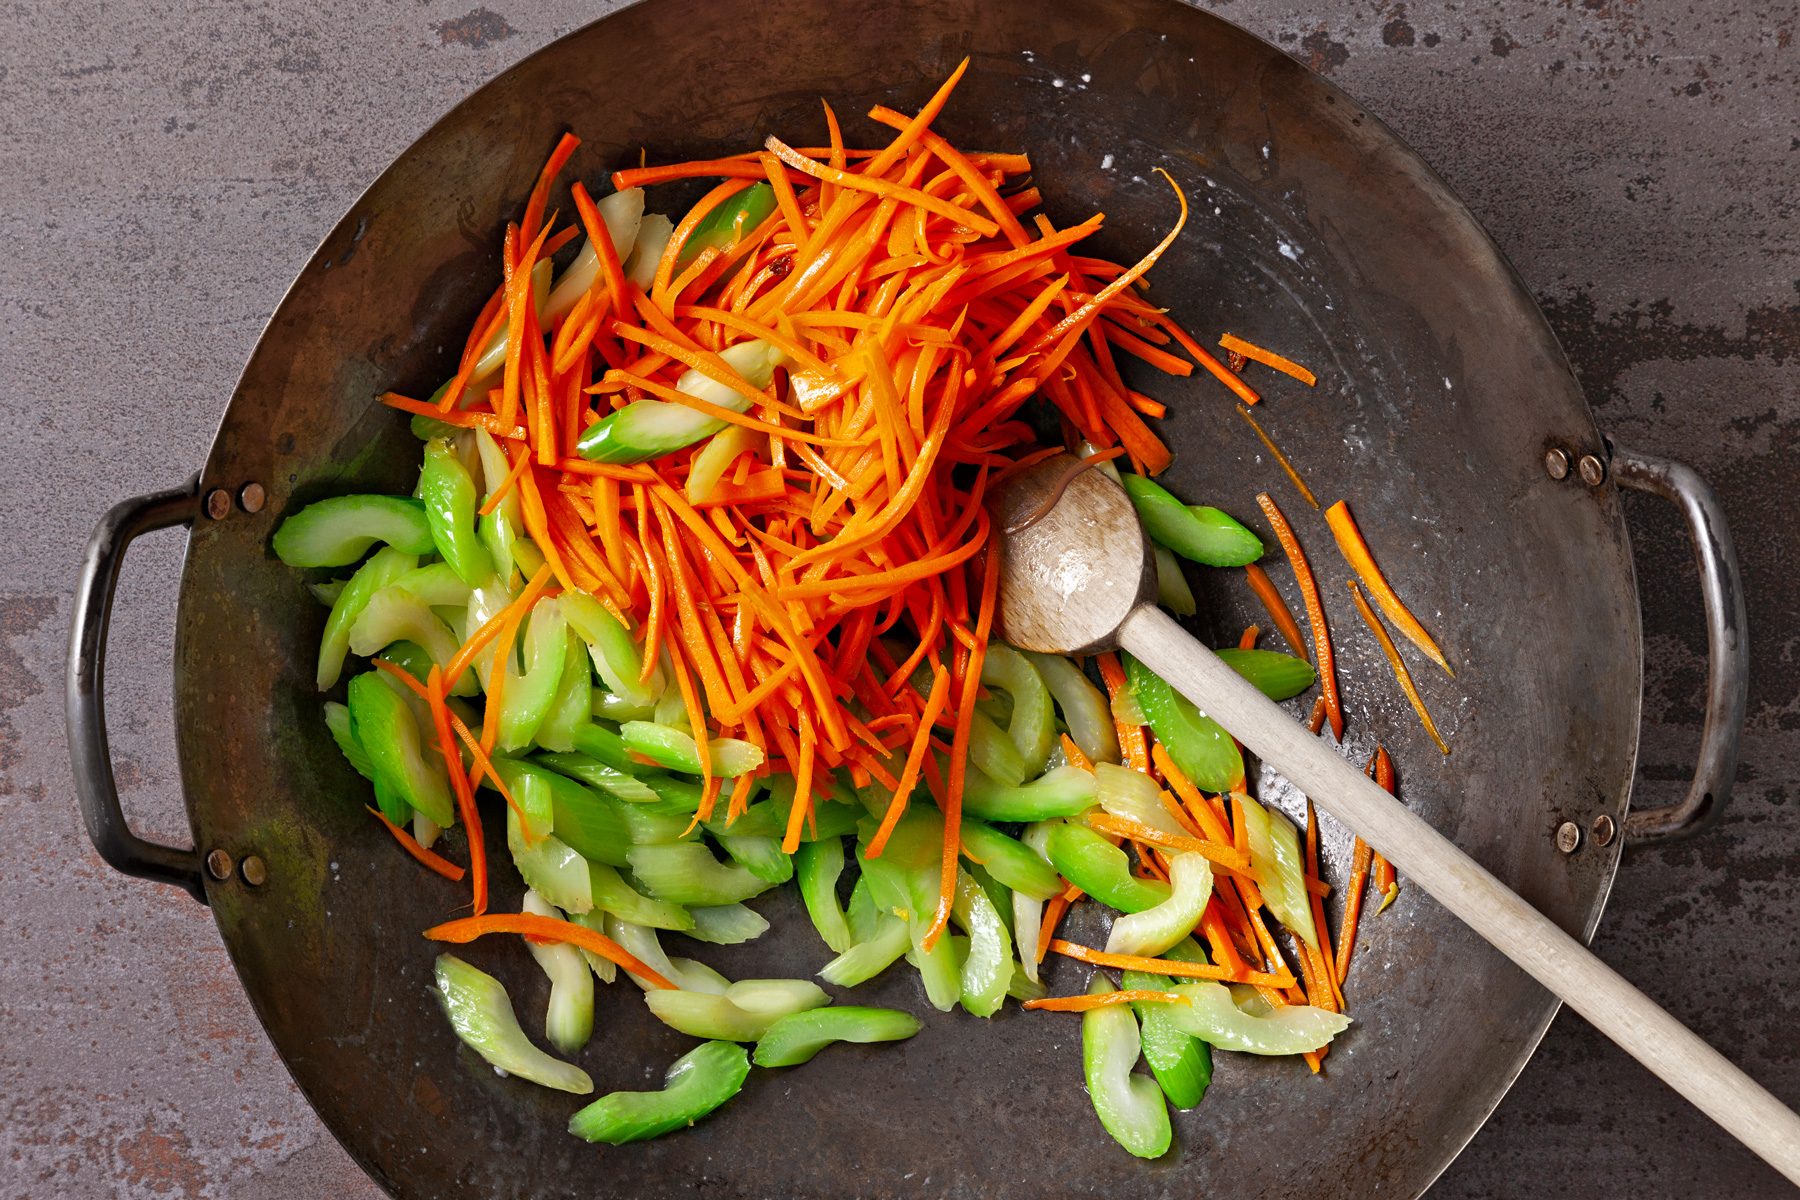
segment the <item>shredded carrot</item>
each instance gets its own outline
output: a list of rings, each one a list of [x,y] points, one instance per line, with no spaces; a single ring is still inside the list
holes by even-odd
[[[1282,597],[1264,570],[1255,562],[1244,567],[1247,581],[1268,612],[1275,626],[1295,654],[1310,660],[1311,648]]]
[[[1288,375],[1311,387],[1316,384],[1316,376],[1308,369],[1278,354],[1227,333],[1220,337],[1220,347]]]
[[[1403,691],[1426,731],[1444,755],[1449,755],[1450,749],[1438,730],[1397,648],[1377,615],[1365,599],[1355,581],[1347,581],[1359,614],[1375,635]]]
[[[1320,695],[1316,700],[1306,723],[1309,732],[1315,735],[1319,734],[1325,723],[1327,715],[1327,704],[1324,696]]]
[[[425,930],[423,936],[429,940],[459,944],[467,943],[488,934],[507,933],[533,936],[545,941],[571,944],[607,959],[628,972],[662,989],[674,990],[675,985],[608,937],[571,922],[530,914],[497,913],[448,921]]]
[[[1240,405],[1237,410],[1288,477],[1302,497],[1313,509],[1318,510],[1320,506],[1314,494],[1288,458],[1254,416],[1247,406]]]
[[[1063,749],[1065,758],[1070,765],[1092,772],[1094,764],[1066,732],[1060,736],[1060,743]]]
[[[1376,602],[1401,633],[1453,678],[1455,674],[1434,640],[1394,592],[1376,563],[1345,501],[1341,500],[1326,509],[1325,516],[1340,550]]]
[[[1022,1007],[1033,1010],[1081,1013],[1104,1007],[1137,1002],[1188,1003],[1188,998],[1178,993],[1154,990],[1127,989],[1098,994],[1087,994],[1057,997],[1044,997],[1023,1002]]]
[[[1344,720],[1338,692],[1333,651],[1318,587],[1305,555],[1286,518],[1267,492],[1257,495],[1257,502],[1273,528],[1280,543],[1293,568],[1304,597],[1308,621],[1312,629],[1319,680],[1333,734],[1341,741],[1344,729]]]
[[[1282,988],[1295,986],[1296,980],[1290,971],[1277,974],[1246,970],[1236,970],[1216,965],[1106,952],[1054,938],[1049,944],[1050,951],[1091,964],[1175,977],[1241,983]]]
[[[374,807],[364,807],[380,821],[407,852],[420,863],[436,873],[453,882],[460,882],[466,875],[465,869],[450,862],[421,844],[406,830],[393,822],[384,814]]]
[[[1248,871],[1252,868],[1249,859],[1236,851],[1202,839],[1172,834],[1134,820],[1099,811],[1089,811],[1082,820],[1096,830],[1115,834],[1140,842],[1154,844],[1197,854],[1216,864],[1240,871]]]
[[[1108,652],[1098,655],[1096,660],[1112,704],[1116,731],[1126,766],[1146,772],[1151,764],[1144,726],[1120,720],[1117,715],[1120,697],[1129,686],[1126,675],[1116,653]]]
[[[1327,891],[1320,878],[1319,829],[1316,809],[1308,798],[1304,869],[1304,877],[1308,888],[1310,908],[1319,945],[1316,960],[1319,972],[1332,993],[1337,1011],[1344,1011],[1344,999],[1334,968],[1337,955],[1333,949],[1322,900]]]
[[[1253,624],[1244,629],[1239,639],[1238,645],[1241,650],[1255,649],[1260,633],[1260,628]]]
[[[1396,873],[1391,863],[1379,852],[1374,852],[1372,868],[1375,888],[1383,894],[1383,900],[1376,913],[1384,911],[1398,895],[1399,887]],[[1384,747],[1378,744],[1375,763],[1375,777],[1378,784],[1391,794],[1395,793],[1396,781],[1392,761]]]
[[[1344,911],[1334,966],[1335,976],[1340,992],[1347,980],[1348,969],[1354,952],[1363,900],[1371,870],[1373,856],[1371,847],[1358,835],[1353,842],[1351,877],[1347,886]],[[1376,759],[1372,758],[1365,773],[1374,775]]]
[[[1041,963],[1055,939],[1056,930],[1063,916],[1075,900],[1065,892],[1054,896],[1046,903],[1042,918],[1039,939],[1034,949],[1035,961]]]

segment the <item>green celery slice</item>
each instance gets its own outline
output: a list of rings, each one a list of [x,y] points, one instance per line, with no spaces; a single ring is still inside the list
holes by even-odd
[[[737,1094],[749,1072],[749,1057],[743,1048],[730,1042],[713,1041],[702,1044],[677,1059],[666,1074],[664,1089],[658,1092],[614,1092],[584,1107],[570,1119],[569,1132],[587,1141],[617,1145],[654,1138],[691,1125],[713,1112]]]
[[[1134,1074],[1132,1070],[1140,1055],[1141,1041],[1137,1019],[1129,1005],[1110,1005],[1090,1009],[1082,1016],[1082,1051],[1084,1075],[1090,1099],[1103,1127],[1125,1149],[1139,1158],[1155,1159],[1167,1152],[1172,1140],[1172,1128],[1161,1089],[1154,1080]],[[1115,990],[1103,974],[1095,971],[1088,994],[1105,994]]]
[[[914,1036],[922,1026],[911,1014],[895,1009],[855,1006],[837,1006],[791,1014],[774,1022],[757,1042],[753,1060],[757,1066],[772,1067],[796,1066],[809,1061],[822,1049],[835,1042],[866,1044],[904,1040]]]
[[[381,541],[406,554],[423,555],[435,549],[423,503],[407,497],[363,494],[332,497],[314,502],[283,520],[272,537],[272,548],[281,561],[294,568],[340,567],[359,561],[374,542]]]
[[[506,990],[499,981],[451,954],[440,955],[436,961],[435,974],[437,995],[456,1035],[489,1063],[505,1072],[549,1088],[586,1095],[594,1090],[591,1078],[579,1068],[550,1056],[531,1043],[519,1025]]]

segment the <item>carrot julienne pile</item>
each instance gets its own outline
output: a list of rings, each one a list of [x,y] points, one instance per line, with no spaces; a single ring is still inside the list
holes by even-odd
[[[506,241],[506,283],[471,332],[457,379],[436,404],[388,394],[388,405],[491,431],[508,451],[528,531],[547,559],[543,586],[593,593],[642,634],[645,671],[668,654],[697,728],[750,742],[766,752],[761,771],[791,774],[801,783],[784,849],[793,850],[815,798],[811,784],[835,769],[894,788],[896,817],[923,787],[945,814],[944,892],[933,934],[947,919],[973,691],[994,619],[992,532],[983,501],[999,476],[1037,444],[1018,410],[1036,396],[1056,407],[1072,435],[1154,474],[1171,459],[1118,370],[1124,354],[1182,373],[1192,366],[1154,345],[1168,340],[1212,358],[1135,288],[1183,228],[1187,204],[1172,179],[1180,214],[1160,243],[1130,266],[1080,253],[1103,216],[1063,229],[1028,213],[1036,194],[1016,187],[1031,168],[1024,156],[964,153],[931,129],[967,63],[913,116],[877,107],[868,115],[896,133],[878,150],[794,149],[772,137],[762,152],[615,173],[617,188],[687,179],[721,180],[675,229],[646,291],[605,261],[591,289],[560,322],[538,331],[526,279],[557,238],[545,198],[576,143],[565,136]],[[747,450],[725,472],[725,499],[694,497],[695,449],[625,466],[578,458],[575,443],[593,421],[646,396],[696,408],[748,431]],[[684,243],[709,210],[756,181],[770,182],[780,203],[765,221],[681,267]],[[718,356],[721,349],[754,336],[786,351],[789,389],[753,386]],[[504,382],[479,396],[459,387],[494,329],[510,331]],[[748,411],[736,414],[675,390],[675,379],[692,368],[748,399]],[[922,694],[908,682],[919,667],[949,676],[944,695]],[[596,246],[611,246],[578,184],[577,213]],[[898,662],[883,637],[901,631],[915,650]],[[710,817],[723,786],[709,774],[700,818]],[[930,769],[929,749],[948,754],[947,771]],[[475,655],[466,645],[443,686]],[[495,630],[504,653],[517,620]]]

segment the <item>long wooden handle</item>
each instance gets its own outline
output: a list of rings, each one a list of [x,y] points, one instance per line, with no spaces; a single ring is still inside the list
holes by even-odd
[[[1800,1117],[1446,839],[1295,721],[1157,608],[1143,605],[1120,627],[1121,644],[1364,840],[1382,852],[1401,872],[1727,1131],[1793,1181],[1800,1185]]]

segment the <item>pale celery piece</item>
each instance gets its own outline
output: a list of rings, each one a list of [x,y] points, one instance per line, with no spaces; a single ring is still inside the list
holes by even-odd
[[[1090,1099],[1104,1129],[1131,1154],[1148,1160],[1166,1154],[1172,1140],[1172,1129],[1162,1091],[1153,1079],[1132,1073],[1142,1049],[1137,1019],[1129,1005],[1116,1004],[1092,1008],[1082,1016],[1082,1051],[1084,1075]],[[1115,990],[1103,974],[1096,972],[1089,988],[1089,994],[1105,994]]]
[[[653,897],[674,903],[693,906],[713,906],[741,902],[766,891],[771,885],[741,866],[720,863],[706,845],[689,841],[651,845],[633,845],[627,852],[630,867],[637,880]]]
[[[774,1022],[757,1042],[753,1059],[756,1065],[764,1067],[794,1066],[810,1061],[820,1050],[837,1041],[864,1044],[905,1040],[915,1035],[922,1026],[917,1018],[900,1010],[858,1006],[837,1006],[791,1014]]]
[[[1179,985],[1171,990],[1185,999],[1186,1004],[1174,1003],[1164,1005],[1178,1028],[1220,1049],[1263,1055],[1285,1055],[1300,1054],[1320,1049],[1351,1024],[1349,1017],[1312,1006],[1290,1005],[1275,1009],[1265,1016],[1253,1016],[1239,1009],[1233,1002],[1230,990],[1223,984],[1209,981]]]
[[[1306,884],[1298,831],[1283,814],[1270,810],[1248,796],[1237,796],[1245,816],[1252,869],[1266,905],[1282,924],[1299,936],[1316,952],[1319,946]]]
[[[1025,656],[1037,667],[1044,682],[1051,692],[1067,726],[1071,738],[1092,763],[1117,762],[1121,756],[1112,713],[1105,695],[1074,662],[1062,656],[1029,653]]]
[[[449,953],[437,958],[435,973],[437,995],[456,1035],[493,1066],[511,1075],[548,1087],[585,1096],[593,1091],[592,1079],[580,1068],[552,1057],[531,1043],[519,1024],[504,986],[496,979]]]
[[[1170,897],[1159,904],[1118,918],[1113,922],[1106,946],[1109,953],[1155,957],[1187,937],[1199,923],[1213,890],[1213,872],[1209,861],[1194,852],[1177,852],[1170,860]]]
[[[829,1004],[829,995],[806,979],[741,980],[730,985],[723,994],[693,991],[659,989],[645,992],[645,1000],[654,1015],[677,1031],[696,1037],[733,1041],[757,1041],[779,1018]]]
[[[574,1054],[587,1044],[592,1034],[594,1019],[594,978],[578,949],[566,943],[541,944],[526,940],[527,949],[552,983],[545,1019],[545,1038],[563,1054]],[[558,919],[563,915],[534,891],[527,889],[521,910],[528,914]]]

